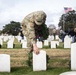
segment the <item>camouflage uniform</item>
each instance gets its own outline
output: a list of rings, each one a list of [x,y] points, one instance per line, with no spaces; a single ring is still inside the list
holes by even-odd
[[[33,44],[37,43],[36,42],[36,38],[35,33],[34,25],[40,25],[45,24],[46,16],[46,14],[42,11],[35,11],[37,12],[33,12],[26,16],[23,20],[21,24],[21,25],[23,32],[24,36],[26,36],[27,40],[27,45],[28,49],[27,47],[27,53],[30,53],[33,49]]]
[[[46,14],[42,11],[35,11],[37,12],[33,12],[26,16],[23,20],[21,25],[23,32],[23,33],[27,38],[27,45],[29,49],[29,52],[32,48],[32,44],[35,44],[36,42],[35,32],[34,25],[43,25],[41,24],[45,23],[46,18]]]

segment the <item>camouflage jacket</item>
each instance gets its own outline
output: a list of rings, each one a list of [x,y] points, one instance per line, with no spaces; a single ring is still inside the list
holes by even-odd
[[[37,42],[36,41],[35,32],[34,25],[43,25],[41,24],[45,23],[46,18],[46,14],[42,11],[38,11],[31,13],[24,18],[21,24],[22,30],[23,30],[23,34],[27,37],[27,42],[30,46],[31,45],[33,44]]]

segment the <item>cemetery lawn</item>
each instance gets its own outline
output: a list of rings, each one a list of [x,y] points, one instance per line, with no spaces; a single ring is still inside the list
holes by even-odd
[[[69,59],[70,53],[70,49],[42,49],[45,50],[50,59],[49,60],[49,65],[47,66],[47,70],[45,71],[37,71],[33,72],[32,67],[30,67],[26,66],[26,61],[27,57],[26,54],[26,50],[24,49],[0,49],[0,54],[3,54],[1,53],[5,54],[9,54],[11,57],[11,72],[9,73],[1,73],[0,71],[0,75],[59,75],[61,73],[68,71],[70,71],[70,68],[68,64],[69,64],[69,60],[70,58]]]
[[[31,67],[12,67],[11,69],[11,73],[0,73],[0,75],[60,75],[58,74],[65,72],[70,70],[67,68],[48,68],[47,71],[37,71],[33,72]]]

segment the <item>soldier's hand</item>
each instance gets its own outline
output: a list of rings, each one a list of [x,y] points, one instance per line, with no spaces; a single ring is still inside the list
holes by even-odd
[[[35,54],[39,54],[39,51],[40,53],[38,46],[37,48],[36,44],[33,44],[33,50]]]

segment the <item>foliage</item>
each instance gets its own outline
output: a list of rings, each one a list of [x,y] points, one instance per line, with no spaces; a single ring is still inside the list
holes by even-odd
[[[0,36],[2,32],[0,29]]]
[[[9,34],[10,35],[14,35],[15,36],[16,34],[17,36],[20,31],[21,27],[20,28],[20,23],[18,22],[12,21],[8,24],[6,24],[3,28],[2,33]]]
[[[68,32],[69,29],[74,28],[76,27],[76,11],[75,10],[71,11],[67,12],[69,13],[63,14],[62,15],[59,22],[59,26],[61,26],[64,31]]]
[[[35,35],[43,38],[43,40],[47,39],[49,34],[49,31],[46,25],[44,24],[40,26],[35,25]]]
[[[43,39],[47,39],[49,34],[49,31],[46,25],[43,25],[42,28],[42,33],[41,31]]]

